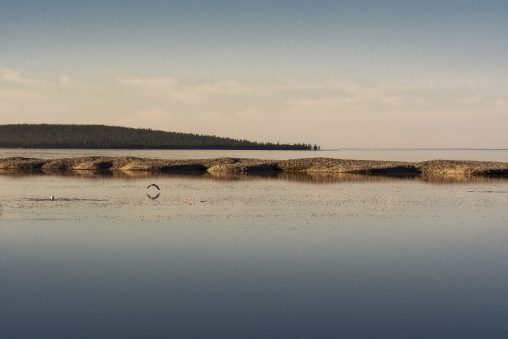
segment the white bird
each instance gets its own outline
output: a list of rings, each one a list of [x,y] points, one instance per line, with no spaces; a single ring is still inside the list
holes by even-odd
[[[50,200],[53,201],[55,200],[53,199],[55,199],[53,195],[50,195]]]

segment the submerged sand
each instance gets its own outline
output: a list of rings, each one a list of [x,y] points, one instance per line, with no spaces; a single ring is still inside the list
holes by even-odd
[[[117,172],[142,171],[150,173],[209,173],[213,175],[261,173],[322,173],[376,175],[427,175],[438,176],[457,175],[480,176],[508,176],[508,162],[434,160],[419,162],[351,160],[324,158],[314,158],[283,160],[270,160],[230,158],[175,160],[151,159],[128,157],[97,157],[88,157],[53,159],[44,159],[16,157],[0,159],[0,170],[19,173],[32,172],[50,173],[72,171],[106,171]]]

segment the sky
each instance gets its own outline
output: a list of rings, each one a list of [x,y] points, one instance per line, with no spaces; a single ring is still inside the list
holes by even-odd
[[[0,123],[94,123],[218,135],[259,141],[316,143],[325,148],[508,148],[508,2],[504,0],[377,1],[273,0],[242,1],[80,0],[0,0]]]

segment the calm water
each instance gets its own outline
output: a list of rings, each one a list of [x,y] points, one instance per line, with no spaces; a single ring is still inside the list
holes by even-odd
[[[482,180],[476,182],[440,183],[415,180],[354,177],[336,180],[303,177],[257,178],[219,180],[208,177],[165,176],[148,178],[92,178],[49,176],[3,176],[0,181],[0,337],[91,338],[133,337],[184,338],[508,338],[508,180]],[[146,185],[158,183],[162,192],[156,201],[147,197]],[[48,199],[50,193],[56,197],[55,202]]]
[[[252,151],[230,150],[43,150],[21,149],[0,149],[0,158],[19,156],[45,158],[55,158],[99,155],[110,156],[131,156],[149,158],[176,159],[196,159],[226,157],[269,159],[284,159],[318,157],[367,160],[421,161],[438,159],[457,160],[508,161],[508,150],[385,150],[376,149],[354,150],[325,150],[317,152],[311,151]]]

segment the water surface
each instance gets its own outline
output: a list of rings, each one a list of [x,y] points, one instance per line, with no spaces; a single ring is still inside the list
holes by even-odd
[[[57,337],[262,338],[507,338],[506,315],[508,311],[508,211],[508,180],[492,179],[438,181],[373,177],[328,178],[290,177],[238,177],[219,179],[206,176],[106,177],[0,175],[0,320],[0,337]],[[147,198],[146,186],[155,181],[161,188],[159,199]],[[48,200],[51,193],[57,200]]]

